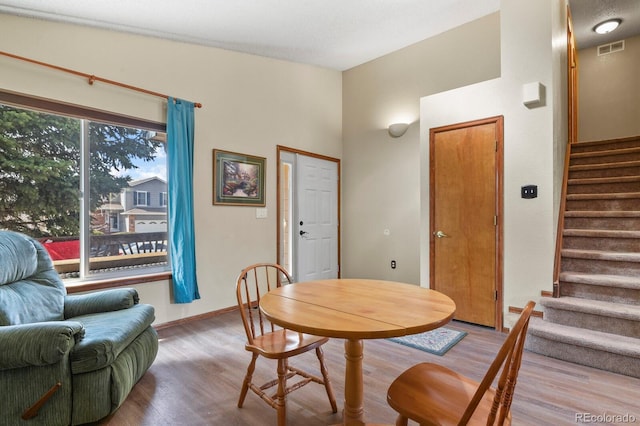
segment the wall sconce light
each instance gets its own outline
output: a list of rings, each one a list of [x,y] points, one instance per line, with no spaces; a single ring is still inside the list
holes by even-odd
[[[405,134],[410,124],[406,123],[392,123],[394,124],[390,124],[388,128],[388,132],[390,136],[396,138],[400,137]]]
[[[605,21],[596,25],[593,29],[596,33],[601,34],[606,34],[611,32],[617,28],[620,24],[621,23],[621,19],[612,19]]]

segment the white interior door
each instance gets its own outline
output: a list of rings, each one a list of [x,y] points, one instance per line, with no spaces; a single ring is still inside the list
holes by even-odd
[[[296,154],[295,167],[294,190],[293,240],[294,252],[293,258],[294,268],[294,276],[297,281],[338,278],[338,250],[338,162]]]

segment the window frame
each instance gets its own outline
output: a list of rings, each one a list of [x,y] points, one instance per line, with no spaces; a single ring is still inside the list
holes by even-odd
[[[145,130],[166,133],[166,123],[162,123],[97,109],[51,99],[24,94],[0,89],[0,103],[18,108],[22,108],[74,118],[83,121],[88,120],[126,127],[133,127]],[[122,274],[93,277],[87,277],[80,279],[63,280],[68,293],[72,293],[107,288],[171,279],[172,275],[171,270],[155,270],[151,270],[131,275]],[[82,239],[84,225],[81,222],[80,234]],[[149,202],[149,194],[147,194],[147,202]]]
[[[143,206],[147,207],[151,206],[150,199],[150,194],[152,194],[148,191],[133,191],[133,205],[136,206]],[[140,203],[139,195],[143,195],[144,193],[144,203]]]

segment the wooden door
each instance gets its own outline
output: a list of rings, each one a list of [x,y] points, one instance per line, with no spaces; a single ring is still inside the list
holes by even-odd
[[[430,133],[430,179],[431,251],[430,268],[431,287],[448,295],[455,301],[457,307],[455,319],[495,327],[502,324],[501,224],[502,194],[502,117],[494,117],[489,119],[432,129]]]

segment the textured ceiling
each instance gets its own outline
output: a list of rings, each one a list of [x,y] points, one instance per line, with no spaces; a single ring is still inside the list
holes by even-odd
[[[340,70],[348,69],[499,10],[501,0],[206,0],[0,0],[0,12],[104,28],[211,46]],[[639,34],[640,30],[640,0],[569,0],[574,21],[574,31],[580,48],[606,43]],[[594,25],[610,17],[620,17],[623,21],[619,29],[607,36],[597,36],[592,30]]]
[[[569,0],[570,7],[578,49],[582,49],[612,42],[635,36],[640,34],[640,0]],[[620,26],[614,31],[605,35],[599,35],[592,29],[598,24],[606,20],[615,18],[622,19]]]
[[[112,29],[217,47],[341,70],[350,68],[494,12],[499,8],[500,0],[225,0],[0,0],[0,12]]]

